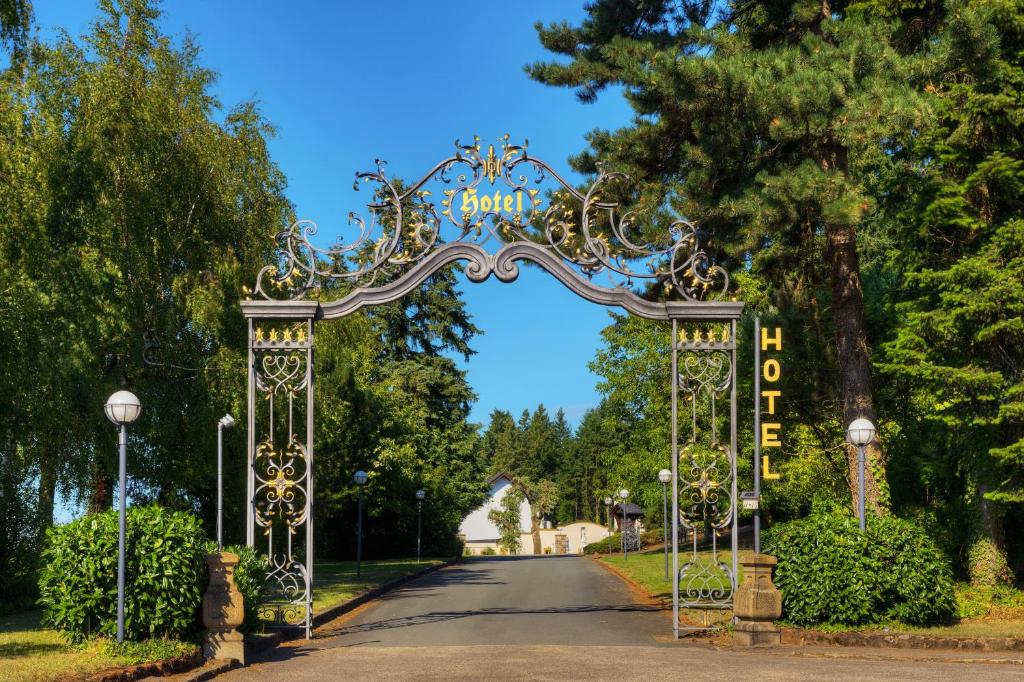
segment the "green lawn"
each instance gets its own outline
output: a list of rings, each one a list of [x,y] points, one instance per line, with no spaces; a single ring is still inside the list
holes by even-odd
[[[355,561],[317,562],[314,566],[314,583],[313,587],[314,613],[338,604],[389,581],[443,562],[442,558],[424,558],[419,563],[414,559],[399,559],[363,561],[360,580],[355,578]]]
[[[671,578],[666,581],[664,575],[664,558],[662,553],[638,554],[634,553],[625,558],[620,554],[602,556],[600,560],[614,566],[643,587],[652,596],[671,602]],[[723,587],[728,586],[728,581],[723,574],[716,572],[714,584]],[[711,564],[711,552],[702,552],[699,556],[701,562]],[[732,563],[729,552],[719,553],[719,559],[728,564]],[[679,560],[680,568],[684,565],[689,554],[680,553]],[[742,580],[742,566],[739,566],[740,578]],[[671,577],[671,554],[669,556]]]
[[[12,682],[32,682],[81,676],[108,668],[123,666],[185,654],[194,649],[194,645],[175,642],[160,642],[155,644],[133,645],[128,652],[115,654],[110,643],[99,639],[83,645],[69,645],[56,630],[44,628],[39,624],[39,612],[25,612],[0,618],[0,679]]]

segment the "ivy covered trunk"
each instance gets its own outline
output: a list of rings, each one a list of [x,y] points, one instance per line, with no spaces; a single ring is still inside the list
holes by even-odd
[[[984,586],[992,586],[1011,583],[1013,577],[1008,565],[1003,526],[1005,505],[989,499],[985,496],[990,490],[988,483],[983,478],[984,474],[975,473],[975,487],[976,522],[968,552],[968,570],[970,581],[973,585]]]

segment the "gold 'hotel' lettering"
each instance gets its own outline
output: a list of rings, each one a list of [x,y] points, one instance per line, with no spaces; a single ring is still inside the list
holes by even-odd
[[[495,190],[493,195],[479,195],[475,188],[468,188],[462,194],[461,210],[464,215],[474,215],[480,212],[485,213],[510,213],[514,212],[523,215],[523,193],[519,191],[503,194],[500,189]]]
[[[762,447],[781,447],[780,433],[782,426],[780,422],[762,422],[760,437]],[[782,331],[780,327],[776,327],[771,338],[766,328],[761,328],[760,349],[766,352],[771,346],[776,351],[782,351]],[[779,381],[781,374],[781,366],[778,360],[774,358],[769,358],[762,363],[761,371],[764,381],[771,383]],[[767,399],[767,414],[775,416],[777,405],[775,400],[782,397],[781,389],[761,390],[760,398]],[[770,460],[768,455],[763,455],[762,477],[766,480],[778,480],[782,474],[770,471]],[[760,410],[760,399],[758,407]]]

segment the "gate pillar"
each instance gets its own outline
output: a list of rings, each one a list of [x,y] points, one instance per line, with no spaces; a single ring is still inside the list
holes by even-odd
[[[308,639],[312,629],[314,410],[313,373],[313,330],[319,304],[307,301],[257,302],[242,302],[242,309],[248,319],[248,390],[247,545],[264,549],[270,565],[266,595],[259,607],[259,616],[272,627],[304,627]]]

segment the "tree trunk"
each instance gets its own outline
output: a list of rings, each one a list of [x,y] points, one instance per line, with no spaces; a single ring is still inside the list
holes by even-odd
[[[105,473],[98,464],[94,463],[93,468],[93,473],[91,485],[91,494],[88,506],[88,514],[97,513],[105,511],[111,508],[112,502],[112,494],[113,482],[112,478]]]
[[[868,346],[865,326],[863,293],[856,247],[856,230],[852,224],[827,224],[826,229],[827,244],[826,253],[832,284],[832,310],[840,383],[840,394],[843,428],[856,418],[866,418],[877,424],[877,417],[873,403]],[[878,514],[887,512],[889,498],[885,475],[886,458],[877,437],[866,449],[865,485],[866,491],[866,507]],[[859,500],[857,448],[847,446],[850,486],[854,510],[858,510]]]
[[[542,553],[540,532],[539,531],[539,517],[531,510],[531,532],[533,543],[533,551],[534,555],[541,555]]]
[[[1005,506],[984,497],[989,489],[988,482],[981,480],[975,482],[976,493],[977,520],[968,554],[968,571],[971,584],[978,586],[991,586],[1011,584],[1013,575],[1008,565],[1003,528]]]
[[[45,532],[53,523],[55,492],[57,480],[57,462],[52,450],[47,443],[42,443],[39,452],[40,480],[38,494],[37,514],[39,524],[40,538],[45,537]]]

